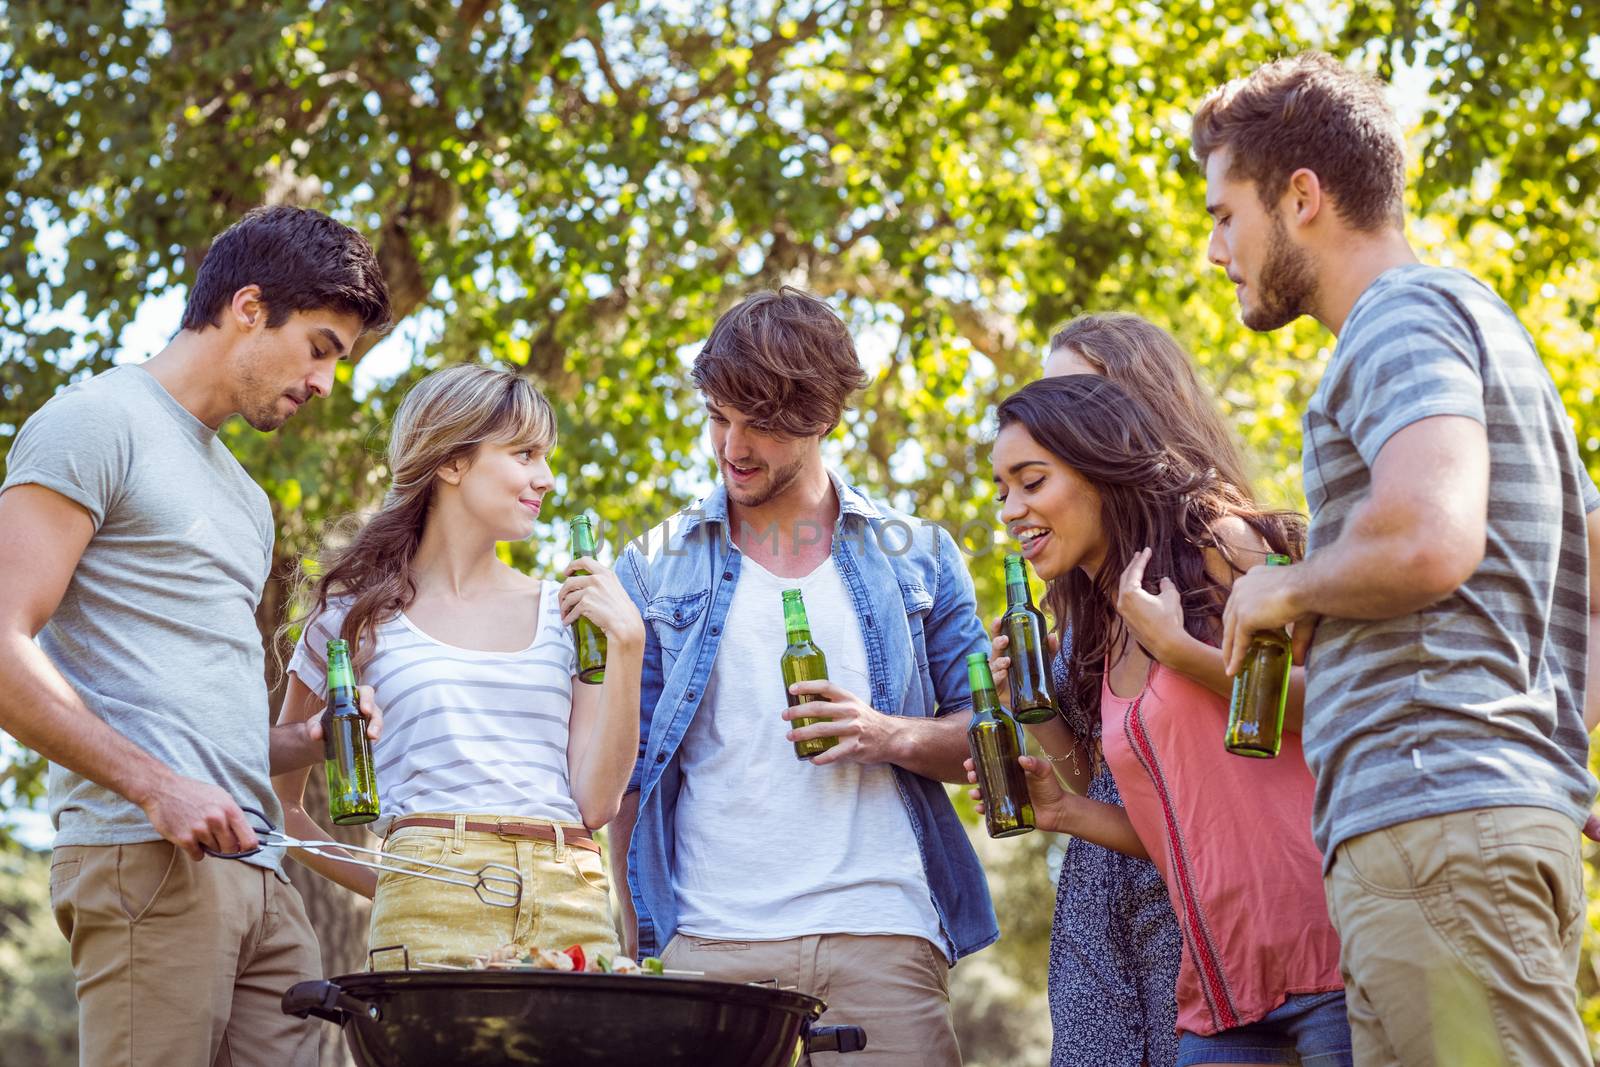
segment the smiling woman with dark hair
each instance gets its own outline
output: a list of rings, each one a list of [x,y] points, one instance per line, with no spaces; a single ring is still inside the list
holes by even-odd
[[[1171,1067],[1177,1056],[1175,988],[1181,955],[1181,936],[1160,872],[1148,860],[1105,848],[1084,836],[1070,838],[1062,863],[1051,935],[1048,986],[1052,1020],[1052,1067]],[[1095,374],[1118,384],[1142,405],[1161,441],[1200,470],[1211,468],[1238,500],[1251,499],[1245,465],[1214,400],[1200,380],[1191,357],[1170,333],[1138,315],[1114,312],[1083,315],[1062,326],[1051,337],[1044,375]],[[1030,728],[1035,741],[1077,791],[1094,801],[1120,807],[1123,800],[1100,752],[1101,726],[1096,710],[1065,699],[1060,719]],[[1052,615],[1061,644],[1052,663],[1058,693],[1067,693],[1072,640],[1067,582],[1054,582],[1047,588],[1044,603]],[[994,665],[1001,680],[1009,666],[1005,637],[996,637]]]
[[[1153,861],[1165,881],[1184,945],[1177,981],[1178,1064],[1248,1063],[1351,1062],[1337,945],[1320,889],[1320,858],[1308,832],[1313,788],[1298,741],[1299,707],[1292,701],[1282,753],[1274,760],[1245,760],[1223,748],[1230,685],[1218,647],[1222,613],[1233,579],[1271,552],[1300,553],[1299,517],[1261,511],[1225,482],[1163,444],[1144,408],[1112,382],[1089,374],[1038,380],[1000,403],[993,463],[1006,525],[1023,536],[1025,554],[1042,579],[1066,587],[1072,631],[1065,690],[1073,704],[1100,719],[1106,763],[1120,788],[1127,809],[1063,792],[1044,761],[1025,757],[1038,825]]]

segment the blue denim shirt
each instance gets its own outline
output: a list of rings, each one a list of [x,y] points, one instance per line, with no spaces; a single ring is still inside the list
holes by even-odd
[[[637,915],[640,954],[658,954],[678,928],[671,872],[677,835],[675,814],[683,774],[677,752],[704,695],[743,558],[730,536],[725,489],[720,485],[711,495],[626,546],[615,571],[644,617],[646,635],[641,694],[641,746],[628,792],[639,792],[638,816],[628,854],[628,881]],[[964,656],[988,648],[970,580],[952,537],[940,528],[878,505],[831,474],[840,505],[830,552],[854,604],[867,652],[871,693],[858,695],[883,714],[929,717],[971,709]],[[919,846],[947,957],[951,961],[990,945],[999,935],[983,869],[941,783],[894,766],[897,788]]]

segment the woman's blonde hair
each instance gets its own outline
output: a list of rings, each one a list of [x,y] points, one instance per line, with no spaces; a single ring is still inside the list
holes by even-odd
[[[330,597],[353,597],[339,633],[350,644],[353,660],[363,660],[377,625],[395,616],[416,597],[411,567],[431,508],[437,471],[453,461],[470,460],[481,444],[521,444],[546,454],[556,443],[556,422],[550,403],[526,376],[488,365],[465,364],[445,368],[428,375],[408,392],[393,419],[387,451],[391,482],[380,508],[340,547],[324,546],[320,570],[311,585],[311,617],[326,611]]]

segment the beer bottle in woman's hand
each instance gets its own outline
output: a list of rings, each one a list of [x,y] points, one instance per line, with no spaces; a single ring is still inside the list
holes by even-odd
[[[379,816],[379,802],[373,759],[365,721],[359,710],[359,697],[348,646],[344,640],[334,639],[327,643],[327,701],[322,723],[330,816],[335,825],[352,825],[370,822]]]
[[[1023,769],[1019,762],[1021,751],[1020,728],[999,702],[986,653],[969,654],[966,661],[973,700],[973,716],[968,732],[970,750],[985,810],[986,827],[990,836],[997,838],[1019,835],[1035,829],[1034,814]]]
[[[1047,658],[1046,625],[1043,613],[1034,605],[1023,560],[1020,554],[1010,553],[1005,556],[1005,574],[1008,604],[999,631],[1009,639],[1007,654],[1011,660],[1008,678],[1011,696],[1011,711],[1017,721],[1032,725],[1048,721],[1057,714],[1052,680]]]
[[[603,682],[606,662],[607,644],[604,632],[590,619],[580,616],[572,624],[577,654],[579,681],[588,684],[599,684]],[[591,520],[587,515],[579,515],[572,520],[570,529],[571,551],[574,558],[593,557],[598,550]],[[587,575],[588,571],[576,570],[573,575]]]

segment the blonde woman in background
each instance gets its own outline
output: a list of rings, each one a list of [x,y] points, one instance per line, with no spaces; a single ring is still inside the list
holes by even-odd
[[[564,584],[525,575],[497,558],[496,543],[529,538],[554,481],[547,459],[556,439],[555,419],[547,401],[525,377],[488,366],[462,365],[432,373],[409,392],[396,414],[388,449],[392,483],[381,509],[342,547],[330,551],[312,588],[312,611],[290,662],[284,721],[299,721],[322,711],[328,639],[347,640],[358,672],[387,713],[386,729],[373,751],[383,816],[370,827],[385,836],[384,851],[420,864],[437,863],[473,870],[493,862],[516,868],[524,881],[521,903],[515,909],[482,904],[470,889],[296,853],[297,861],[373,900],[370,947],[405,945],[411,960],[461,965],[504,944],[556,950],[579,943],[588,955],[618,952],[601,853],[589,832],[613,818],[636,756],[640,667],[644,639],[642,619],[610,570],[593,559],[572,560]],[[602,685],[579,684],[570,624],[583,615],[608,637],[608,664]],[[326,837],[301,804],[307,771],[275,779],[292,835]],[[399,967],[402,958],[379,955],[375,965]]]

